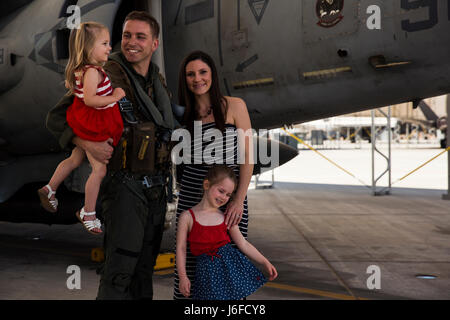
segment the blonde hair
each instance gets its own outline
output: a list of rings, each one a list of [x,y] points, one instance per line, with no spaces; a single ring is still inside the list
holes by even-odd
[[[109,31],[105,25],[95,22],[86,22],[80,24],[80,29],[73,29],[70,35],[69,42],[69,59],[65,71],[66,86],[69,90],[68,95],[72,95],[75,87],[75,72],[83,67],[83,66],[94,63],[90,61],[90,55],[94,47],[95,41],[100,31],[105,30]]]

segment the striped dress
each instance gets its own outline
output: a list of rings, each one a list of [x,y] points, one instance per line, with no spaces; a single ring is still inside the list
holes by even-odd
[[[203,181],[209,168],[215,164],[225,164],[232,168],[239,179],[239,166],[238,161],[241,155],[238,151],[237,134],[235,125],[226,124],[224,134],[220,133],[214,122],[204,124],[198,127],[197,134],[194,125],[194,136],[191,140],[191,154],[183,159],[190,158],[190,164],[184,164],[184,168],[182,178],[177,210],[176,221],[177,226],[179,216],[182,212],[191,208],[201,201],[203,194]],[[186,264],[186,269],[187,275],[191,282],[191,288],[194,288],[194,281],[196,262],[196,257],[192,255],[189,245],[187,243]],[[239,224],[239,228],[244,237],[247,238],[248,220],[248,215],[247,196],[244,202],[244,210],[241,222]],[[179,280],[177,270],[175,267],[174,288],[174,299],[186,299],[179,291]],[[220,210],[225,211],[227,205],[224,205]]]
[[[87,69],[94,68],[103,75],[103,80],[97,85],[96,95],[101,96],[109,96],[113,94],[113,89],[110,80],[102,68],[97,66],[87,65],[82,70],[75,72],[76,85],[74,89],[74,100],[71,106],[67,110],[66,115],[67,123],[72,129],[75,135],[85,140],[94,141],[104,141],[109,138],[113,138],[113,144],[117,146],[123,131],[123,121],[118,106],[116,102],[110,104],[102,107],[91,107],[86,105],[84,101],[84,92],[82,80]]]

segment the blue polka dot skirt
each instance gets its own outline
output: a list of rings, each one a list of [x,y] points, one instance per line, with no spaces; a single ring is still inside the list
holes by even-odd
[[[195,274],[195,280],[193,284],[193,299],[202,300],[239,300],[250,295],[267,282],[267,280],[260,270],[255,267],[246,256],[237,249],[231,246],[231,244],[226,244],[218,249],[217,253],[212,255],[208,254],[203,254],[197,257],[197,262]]]

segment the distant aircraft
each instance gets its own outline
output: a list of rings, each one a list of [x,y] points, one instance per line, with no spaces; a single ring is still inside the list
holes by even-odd
[[[73,22],[73,5],[80,9],[81,21],[97,20],[110,28],[113,48],[119,45],[124,17],[132,10],[147,10],[160,20],[163,32],[161,46],[155,60],[165,73],[169,87],[176,97],[179,64],[189,52],[200,49],[212,55],[219,69],[222,88],[226,94],[242,98],[246,101],[254,128],[274,128],[389,105],[450,93],[450,43],[447,39],[450,26],[450,0],[407,0],[379,1],[375,11],[368,10],[361,1],[326,0],[172,0],[168,1],[154,0],[3,0],[0,4],[0,211],[11,220],[30,221],[64,222],[67,216],[63,214],[48,216],[39,210],[37,198],[33,198],[35,188],[49,179],[56,165],[64,156],[54,138],[45,127],[45,115],[65,93],[63,73],[68,56],[68,23]],[[68,190],[59,194],[61,201],[60,211],[70,213],[71,219],[76,206],[82,201],[80,195]]]
[[[425,101],[421,101],[418,105],[419,109],[420,108],[428,122],[430,123],[431,127],[438,129],[443,133],[444,137],[440,142],[441,148],[446,148],[447,144],[446,134],[447,130],[447,116],[443,116],[439,117],[430,107]],[[449,96],[447,96],[447,104],[450,103],[449,98]]]

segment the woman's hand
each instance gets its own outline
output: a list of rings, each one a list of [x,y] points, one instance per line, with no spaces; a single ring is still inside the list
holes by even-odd
[[[230,201],[225,212],[225,225],[226,223],[228,229],[232,228],[231,227],[240,223],[244,210],[244,200],[241,200],[237,198]]]

